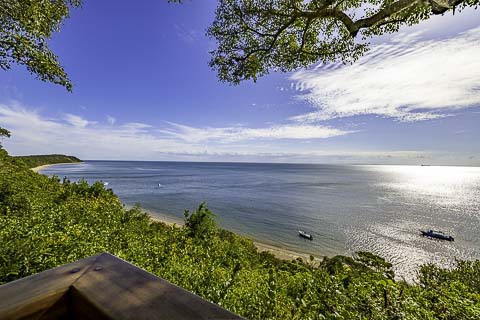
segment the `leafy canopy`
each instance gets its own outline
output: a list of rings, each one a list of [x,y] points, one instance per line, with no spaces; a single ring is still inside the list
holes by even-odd
[[[220,80],[236,84],[249,79],[255,80],[273,70],[288,71],[320,61],[336,61],[353,62],[368,50],[368,44],[365,40],[376,35],[397,32],[402,25],[413,25],[432,16],[469,7],[477,7],[480,0],[281,0],[219,0],[215,20],[206,33],[217,41],[218,45],[217,49],[211,52],[210,66],[217,71]],[[55,31],[59,31],[61,24],[70,15],[70,9],[81,6],[82,0],[1,0],[0,5],[0,68],[7,71],[14,63],[23,65],[39,79],[64,86],[68,91],[72,91],[72,84],[57,57],[50,49],[47,42]],[[168,0],[169,3],[183,3],[185,0]],[[362,41],[356,41],[360,33]]]
[[[288,71],[320,61],[336,61],[353,62],[368,50],[368,44],[365,40],[376,35],[397,32],[402,25],[413,25],[434,15],[442,14],[448,11],[459,11],[466,7],[478,7],[480,0],[282,0],[219,0],[215,20],[206,33],[217,41],[217,49],[211,52],[212,56],[210,66],[217,71],[220,80],[236,84],[244,80],[253,79],[268,74],[271,69],[283,71]],[[0,69],[9,70],[13,64],[25,65],[28,71],[39,79],[61,85],[71,92],[73,86],[57,57],[49,48],[47,42],[55,31],[59,31],[62,23],[68,17],[72,8],[81,6],[82,0],[1,0],[0,5]],[[169,3],[183,3],[185,0],[168,0]],[[362,42],[356,41],[360,33]]]
[[[23,0],[1,0],[0,5],[0,68],[4,70],[10,69],[13,63],[25,65],[30,73],[35,75],[40,80],[62,85],[68,90],[72,91],[72,84],[63,68],[59,63],[57,57],[50,49],[47,42],[54,32],[59,31],[61,25],[64,19],[68,17],[70,8],[80,6],[81,0],[31,0],[27,1]]]
[[[10,131],[8,131],[8,130],[1,127],[0,128],[0,137],[8,137],[6,138],[10,137]]]
[[[0,0],[0,69],[9,70],[14,63],[26,66],[28,71],[40,80],[61,85],[71,92],[73,85],[64,69],[60,64],[57,57],[50,49],[47,42],[54,32],[58,32],[64,20],[69,17],[71,8],[81,7],[82,0]],[[181,0],[168,0],[168,2],[177,3],[184,2]]]
[[[10,131],[8,131],[8,130],[1,127],[0,128],[0,139],[5,138],[5,137],[8,138],[10,137]],[[2,145],[0,141],[0,150],[2,147]]]
[[[255,82],[258,77],[268,74],[270,70],[290,71],[300,67],[306,67],[316,62],[339,61],[346,63],[353,62],[368,50],[369,45],[367,39],[378,35],[397,32],[401,26],[414,25],[435,15],[442,14],[448,11],[459,11],[467,7],[478,7],[480,0],[304,0],[219,0],[215,20],[206,33],[217,41],[217,49],[211,52],[212,56],[210,66],[217,71],[220,80],[235,84],[252,78]]]

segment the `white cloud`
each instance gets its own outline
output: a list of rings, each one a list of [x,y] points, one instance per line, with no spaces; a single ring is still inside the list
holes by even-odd
[[[163,128],[154,127],[148,124],[134,122],[123,124],[108,119],[104,124],[88,120],[77,115],[69,114],[63,115],[61,119],[48,118],[31,109],[26,108],[17,103],[13,105],[0,105],[0,122],[1,126],[11,130],[13,134],[11,139],[4,142],[8,150],[15,154],[64,153],[78,155],[84,158],[111,159],[157,159],[161,156],[174,154],[183,155],[225,154],[270,152],[260,141],[280,141],[286,139],[322,139],[346,134],[350,132],[324,126],[302,125],[295,124],[289,125],[268,126],[263,128],[250,128],[243,126],[239,126],[220,128],[201,128],[166,122]],[[244,140],[249,143],[241,145]]]
[[[310,102],[316,111],[291,118],[301,122],[312,122],[337,118],[361,115],[375,115],[392,118],[402,121],[418,121],[448,116],[456,110],[480,105],[480,26],[444,40],[420,40],[419,34],[399,34],[389,43],[374,46],[370,52],[354,64],[343,66],[336,64],[322,65],[310,70],[295,72],[290,78],[295,81],[295,89],[300,92],[299,98]]]
[[[169,122],[171,128],[158,130],[163,134],[180,139],[184,141],[195,142],[201,142],[214,140],[219,142],[226,143],[238,141],[261,139],[265,140],[286,139],[323,139],[347,134],[351,132],[325,126],[301,125],[280,125],[263,128],[230,127],[224,128],[197,128]]]
[[[64,119],[65,121],[75,127],[81,128],[85,128],[86,126],[90,124],[94,124],[94,122],[92,122],[88,121],[77,115],[69,114],[65,114]]]
[[[75,125],[63,118],[59,119],[46,117],[34,110],[26,108],[18,104],[10,106],[0,104],[0,125],[12,131],[12,137],[1,142],[13,155],[60,153],[74,155],[84,159],[137,160],[219,161],[270,162],[365,163],[415,164],[422,163],[427,159],[429,164],[467,164],[478,164],[478,158],[470,158],[471,152],[466,156],[459,154],[442,154],[434,151],[398,150],[347,150],[336,147],[325,148],[324,138],[347,134],[349,132],[322,126],[297,124],[283,125],[270,125],[263,128],[249,128],[241,125],[225,128],[200,128],[167,122],[164,128],[159,128],[143,123],[110,124],[91,121],[78,116],[70,118]],[[296,139],[294,144],[291,139]]]

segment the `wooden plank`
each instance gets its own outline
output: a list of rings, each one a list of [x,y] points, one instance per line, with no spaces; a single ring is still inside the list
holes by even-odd
[[[113,320],[106,314],[105,314],[94,305],[76,289],[72,287],[69,292],[71,296],[69,310],[70,319],[93,320]]]
[[[75,319],[70,311],[71,299],[70,289],[66,293],[49,308],[34,317],[28,317],[28,320],[51,320],[55,319],[56,320],[60,320]]]
[[[33,319],[37,320],[48,319],[96,319],[101,320],[126,319],[241,319],[240,317],[191,293],[107,253],[98,255],[50,270],[0,286],[0,319]]]
[[[24,278],[5,284],[0,287],[0,319],[16,320],[17,319],[37,319],[63,297],[73,283],[82,276],[99,256],[94,256],[52,269]]]
[[[189,292],[167,281],[157,277],[129,263],[109,254],[105,253],[98,257],[89,269],[72,285],[78,295],[81,295],[83,303],[86,301],[103,315],[111,319],[173,319],[241,319],[240,317]],[[75,306],[77,299],[73,299],[74,309],[81,310],[81,306]]]

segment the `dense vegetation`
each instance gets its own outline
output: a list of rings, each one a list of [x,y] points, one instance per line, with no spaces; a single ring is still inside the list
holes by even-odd
[[[72,163],[77,163],[82,161],[76,157],[72,156],[63,155],[57,154],[50,155],[38,155],[20,156],[14,157],[21,160],[30,168],[34,168],[40,166],[49,164]]]
[[[394,280],[391,265],[381,258],[368,253],[358,253],[354,258],[340,256],[328,259],[316,266],[307,261],[285,261],[277,259],[269,253],[258,253],[252,241],[216,227],[213,215],[204,203],[193,213],[185,212],[186,225],[182,228],[153,222],[138,207],[127,211],[117,197],[100,183],[89,185],[85,182],[75,183],[34,173],[23,161],[9,156],[6,151],[0,149],[0,284],[102,252],[107,251],[247,318],[260,319],[480,319],[480,262],[459,261],[455,269],[445,270],[432,265],[421,267],[417,285]]]

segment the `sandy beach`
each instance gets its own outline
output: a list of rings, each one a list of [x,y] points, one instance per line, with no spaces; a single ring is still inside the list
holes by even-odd
[[[260,252],[268,252],[272,254],[276,257],[280,259],[287,260],[293,260],[299,258],[303,259],[303,261],[310,261],[310,254],[297,252],[283,248],[279,247],[273,245],[260,242],[254,240],[253,242],[259,251]],[[184,221],[180,219],[173,217],[168,216],[154,212],[141,208],[141,210],[149,214],[151,220],[156,222],[160,222],[164,223],[168,225],[184,226]],[[323,257],[315,257],[314,260],[317,263],[323,260]],[[127,206],[126,205],[127,209],[132,208],[132,206]]]
[[[275,256],[280,259],[287,260],[292,260],[300,258],[304,261],[310,261],[310,254],[302,253],[271,245],[255,241],[254,242],[255,245],[260,252],[264,252],[264,251],[272,253]],[[317,263],[323,260],[324,257],[320,257],[314,256],[314,262]]]
[[[289,260],[300,258],[306,261],[310,261],[310,254],[298,252],[270,244],[265,243],[257,241],[254,239],[252,239],[255,245],[260,252],[268,252],[280,259]],[[182,218],[174,217],[173,216],[157,212],[154,212],[144,208],[141,208],[141,210],[147,213],[150,217],[152,221],[161,222],[170,225],[184,226],[184,222]],[[44,165],[32,168],[33,172],[38,172],[47,168],[51,166],[67,164],[78,164],[76,163],[59,163],[57,164],[52,164]],[[317,262],[322,260],[324,258],[321,256],[315,256],[315,261]],[[128,210],[134,206],[129,205],[125,205]]]
[[[38,166],[30,169],[33,171],[38,173],[41,170],[53,165],[50,164],[48,165],[46,165]]]
[[[51,164],[43,165],[32,168],[30,169],[38,173],[39,171],[51,166],[60,165],[73,164],[77,164],[82,162],[70,162],[68,163],[61,163]]]

